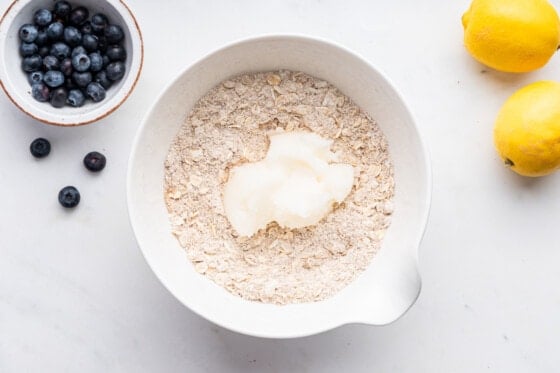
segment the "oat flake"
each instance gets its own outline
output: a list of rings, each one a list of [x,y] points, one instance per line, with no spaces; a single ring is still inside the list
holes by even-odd
[[[380,246],[393,211],[392,199],[394,191],[393,167],[389,157],[386,140],[374,121],[332,85],[303,73],[282,70],[268,73],[246,74],[228,80],[209,91],[194,107],[171,145],[165,164],[165,198],[170,217],[171,230],[185,249],[196,270],[232,293],[249,300],[279,304],[317,301],[330,297],[349,283],[368,266]],[[250,238],[237,235],[226,218],[222,203],[222,191],[231,167],[244,162],[256,162],[264,157],[268,149],[267,132],[273,130],[296,131],[312,131],[325,138],[334,140],[332,150],[339,155],[339,161],[353,166],[355,170],[354,186],[349,196],[317,225],[295,230],[284,229],[273,223]]]

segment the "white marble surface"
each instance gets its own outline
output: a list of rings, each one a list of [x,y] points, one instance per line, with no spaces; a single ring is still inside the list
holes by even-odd
[[[473,61],[463,49],[460,18],[469,0],[449,1],[438,0],[385,2],[320,0],[314,1],[150,1],[129,0],[144,32],[146,51],[145,69],[135,93],[117,113],[97,124],[75,129],[54,128],[29,120],[0,95],[0,367],[0,372],[98,372],[102,371],[159,372],[283,372],[341,371],[386,372],[550,372],[559,370],[558,339],[560,332],[560,246],[557,235],[560,216],[560,174],[538,180],[521,179],[502,167],[492,147],[492,123],[502,102],[518,87],[539,79],[552,79],[560,77],[560,57],[556,55],[544,69],[528,75],[508,75],[490,71]],[[432,213],[420,256],[424,285],[419,301],[404,318],[387,327],[347,326],[316,336],[295,340],[263,340],[240,335],[218,328],[185,309],[156,280],[138,250],[127,219],[125,199],[125,173],[128,154],[135,131],[157,92],[187,65],[227,42],[257,34],[283,32],[305,33],[333,40],[363,55],[388,74],[407,100],[431,151],[434,173],[434,193]],[[82,203],[74,212],[63,211],[55,199],[60,186],[75,184],[82,192]],[[100,175],[91,175],[80,165],[84,153],[96,149],[108,155],[108,166]],[[29,142],[40,135],[52,141],[53,151],[49,157],[38,162],[29,155]],[[1,0],[2,12],[10,2]],[[560,9],[560,0],[552,2]]]

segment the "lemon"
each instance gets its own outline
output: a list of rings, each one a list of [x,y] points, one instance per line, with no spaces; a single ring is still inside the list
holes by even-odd
[[[494,131],[494,140],[496,148],[506,165],[510,166],[512,170],[522,175],[534,177],[548,175],[560,167],[560,83],[551,81],[540,81],[529,85],[515,92],[503,105],[496,120]]]
[[[462,17],[462,22],[464,29],[464,43],[470,54],[478,61],[497,70],[508,72],[528,72],[539,68],[545,65],[557,49],[560,43],[560,23],[556,10],[547,0],[473,0],[469,9]]]

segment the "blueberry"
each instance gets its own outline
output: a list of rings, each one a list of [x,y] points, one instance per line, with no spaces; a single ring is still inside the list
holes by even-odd
[[[60,22],[54,22],[50,24],[46,30],[46,33],[49,39],[53,41],[57,41],[61,39],[62,39],[64,32],[64,25]]]
[[[79,204],[80,200],[80,194],[78,190],[73,186],[66,186],[59,191],[58,198],[59,202],[63,207],[67,208],[71,208],[75,207]]]
[[[86,49],[82,46],[81,45],[76,47],[72,50],[71,55],[72,58],[79,54],[87,54],[87,53]]]
[[[50,54],[50,49],[49,47],[45,45],[40,47],[38,53],[41,57],[44,57]]]
[[[68,91],[76,89],[80,89],[79,88],[73,81],[74,80],[70,78],[65,80],[65,85],[64,83],[65,89],[66,87]]]
[[[31,85],[38,83],[42,83],[44,75],[43,72],[39,71],[34,71],[36,72],[31,72],[28,76],[28,80]]]
[[[105,29],[108,24],[108,20],[106,16],[98,13],[98,14],[93,15],[91,19],[91,24],[93,32],[98,35],[102,35],[104,33]]]
[[[58,17],[62,19],[66,19],[69,16],[72,9],[70,4],[66,1],[57,1],[54,5],[53,13]]]
[[[91,62],[90,67],[90,71],[93,72],[97,72],[103,69],[103,59],[101,55],[97,52],[93,53],[89,54],[90,62]]]
[[[105,29],[105,30],[104,34],[107,39],[108,43],[112,44],[115,43],[119,43],[124,37],[124,33],[121,27],[117,25],[108,25]]]
[[[72,61],[71,58],[64,58],[60,63],[60,71],[67,77],[71,76],[71,75],[73,71]]]
[[[95,77],[94,81],[98,83],[106,89],[106,90],[110,88],[113,83],[112,81],[107,78],[107,75],[105,70],[103,70],[101,71],[95,75]]]
[[[81,6],[72,10],[69,17],[70,22],[74,25],[78,26],[85,22],[88,18],[89,17],[89,13],[88,9],[82,6]]]
[[[59,108],[63,107],[66,103],[66,102],[68,95],[66,88],[62,87],[58,88],[57,88],[51,92],[50,97],[50,103],[53,107],[58,108]]]
[[[87,95],[95,102],[98,102],[103,100],[106,96],[106,92],[104,87],[100,84],[96,82],[93,82],[87,85],[86,91]]]
[[[37,158],[43,158],[49,155],[51,148],[50,142],[47,139],[43,138],[38,138],[34,140],[33,140],[31,144],[30,145],[30,151],[33,156]]]
[[[72,89],[68,92],[68,96],[66,101],[70,106],[75,107],[82,107],[85,102],[85,97],[81,90],[77,89]]]
[[[43,46],[47,45],[48,41],[48,39],[47,30],[43,29],[42,29],[38,31],[37,37],[34,42],[40,47]]]
[[[24,57],[22,61],[22,69],[26,72],[31,72],[40,70],[40,69],[42,65],[42,58],[38,55],[33,55],[28,57]]]
[[[105,53],[107,49],[108,45],[107,39],[103,36],[99,36],[98,39],[98,49],[101,53]]]
[[[52,45],[50,52],[50,54],[56,56],[59,60],[63,60],[65,58],[69,57],[71,51],[70,48],[67,44],[61,42],[57,42]]]
[[[49,10],[45,9],[38,9],[34,14],[33,19],[35,24],[43,27],[48,25],[52,22],[53,18],[52,14]]]
[[[90,72],[78,72],[76,71],[72,73],[72,79],[77,86],[81,88],[85,88],[92,80],[92,76]]]
[[[82,40],[82,44],[85,48],[87,51],[92,52],[98,49],[98,40],[97,36],[90,34],[84,34]]]
[[[80,28],[81,33],[85,35],[86,34],[92,34],[93,31],[91,22],[89,21],[87,21],[83,23]]]
[[[82,38],[81,32],[76,28],[71,26],[64,28],[64,40],[69,46],[74,47],[75,47],[81,44]]]
[[[50,94],[50,89],[43,83],[36,83],[32,85],[32,97],[36,100],[40,102],[45,102],[49,100]]]
[[[91,63],[89,56],[85,54],[76,54],[72,59],[72,65],[74,69],[75,70],[79,72],[84,72],[88,70],[89,70]]]
[[[103,55],[102,58],[103,64],[103,68],[106,68],[111,62],[110,58],[106,55]]]
[[[122,46],[118,45],[110,45],[107,49],[106,54],[112,62],[113,61],[122,61],[126,60],[126,51]]]
[[[103,170],[106,165],[106,157],[102,154],[98,152],[94,151],[92,151],[85,156],[83,161],[84,165],[89,171],[96,172]]]
[[[50,70],[45,73],[44,78],[44,83],[48,86],[52,88],[56,88],[64,84],[65,78],[63,73],[59,71],[54,70]]]
[[[28,57],[35,54],[38,54],[39,50],[38,46],[34,43],[27,43],[23,42],[20,46],[20,52],[21,56],[26,57]]]
[[[43,58],[43,65],[46,71],[53,70],[59,70],[60,68],[60,62],[55,56],[49,55]]]
[[[106,69],[108,79],[113,81],[117,81],[123,78],[123,77],[125,73],[125,66],[122,62],[118,61],[117,62],[113,62],[108,65]]]
[[[24,42],[31,43],[35,41],[38,35],[38,28],[34,25],[28,24],[24,24],[19,30],[19,35],[20,39]]]

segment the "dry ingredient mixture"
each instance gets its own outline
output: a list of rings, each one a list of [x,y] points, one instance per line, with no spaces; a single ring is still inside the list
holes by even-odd
[[[246,299],[268,303],[282,304],[317,301],[330,297],[357,277],[369,264],[379,248],[393,211],[392,199],[394,188],[393,170],[384,136],[371,118],[332,85],[302,72],[282,71],[242,75],[223,82],[207,93],[194,107],[171,145],[165,165],[165,197],[173,232],[198,271],[229,291]],[[232,166],[261,160],[266,154],[268,146],[267,132],[278,131],[311,131],[325,138],[334,140],[332,148],[340,162],[354,166],[354,185],[348,197],[315,226],[289,230],[272,223],[250,238],[237,235],[226,218],[222,199],[223,187]]]

